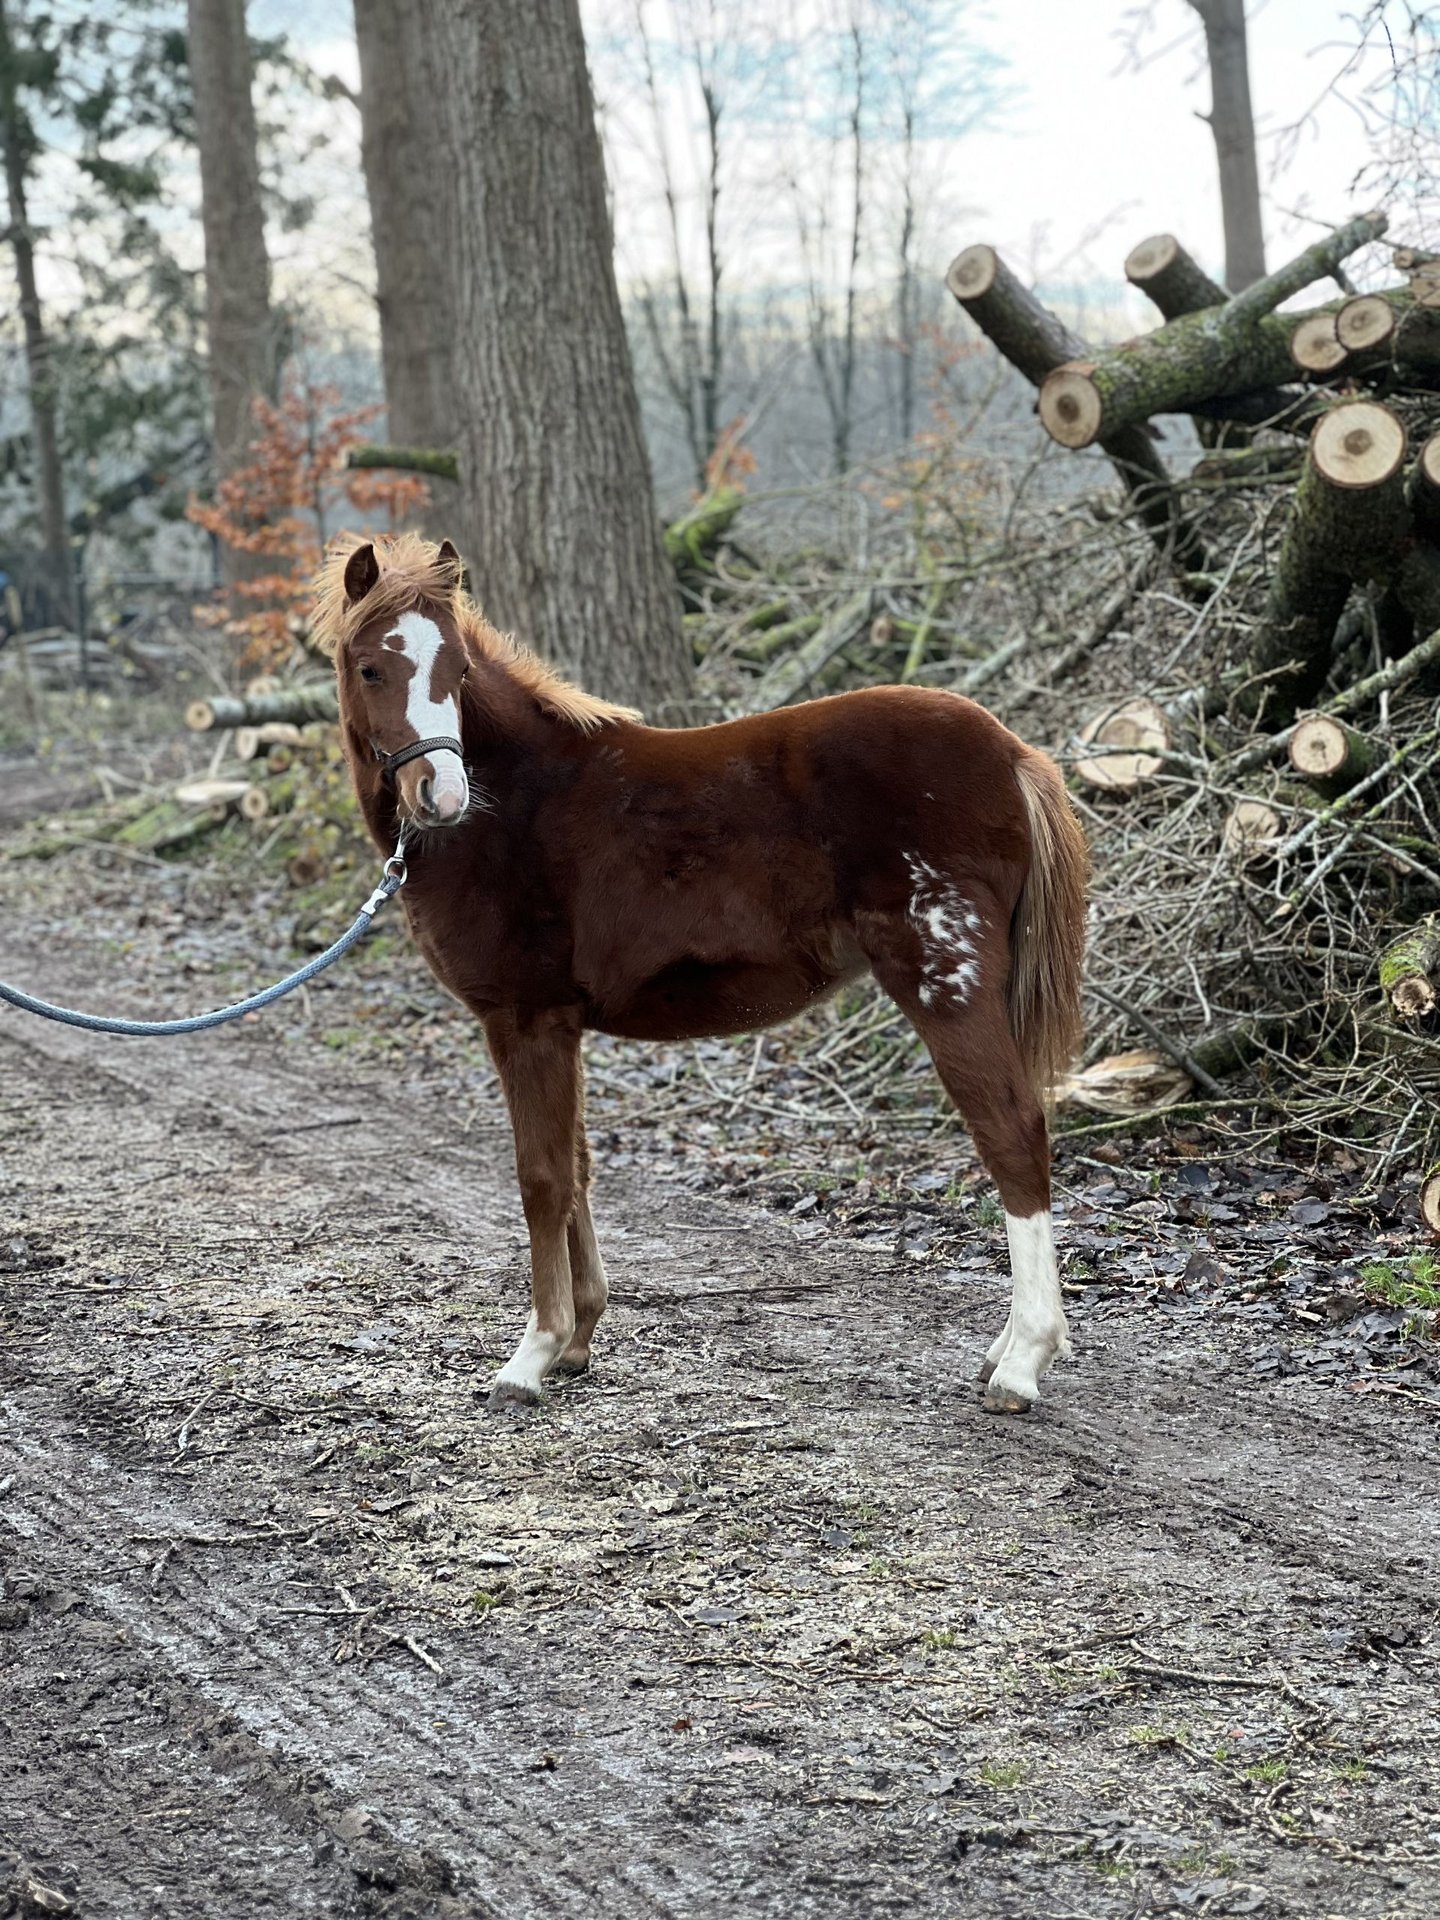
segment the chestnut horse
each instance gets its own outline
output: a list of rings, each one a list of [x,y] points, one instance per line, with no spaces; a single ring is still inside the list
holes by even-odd
[[[652,1041],[735,1034],[780,1022],[869,970],[917,1030],[999,1188],[1006,1212],[1013,1280],[1012,1309],[981,1370],[991,1411],[1025,1412],[1048,1365],[1068,1350],[1051,1225],[1046,1093],[1077,1043],[1088,853],[1056,767],[973,702],[945,691],[892,686],[851,692],[720,724],[674,731],[649,728],[631,711],[581,693],[488,623],[463,591],[456,549],[402,533],[373,543],[342,536],[318,579],[314,637],[335,656],[342,736],[360,805],[374,841],[389,854],[402,824],[425,833],[402,897],[417,945],[440,982],[481,1019],[509,1109],[532,1263],[533,1309],[518,1348],[496,1375],[489,1404],[534,1403],[550,1369],[584,1370],[608,1290],[590,1214],[581,1053],[586,1029]]]

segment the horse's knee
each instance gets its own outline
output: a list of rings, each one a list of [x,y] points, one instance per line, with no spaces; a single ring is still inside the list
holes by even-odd
[[[573,1169],[548,1168],[543,1167],[524,1170],[518,1180],[523,1210],[527,1221],[533,1227],[552,1228],[557,1225],[568,1225],[575,1211],[578,1195],[578,1189]]]

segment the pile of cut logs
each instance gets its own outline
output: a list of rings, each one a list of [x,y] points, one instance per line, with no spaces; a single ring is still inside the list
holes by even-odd
[[[1104,943],[1105,795],[1137,796],[1155,869],[1196,873],[1205,849],[1179,837],[1220,808],[1212,854],[1235,879],[1226,940],[1232,971],[1215,965],[1205,984],[1231,999],[1247,954],[1292,927],[1296,956],[1313,955],[1314,1009],[1291,1005],[1263,1037],[1268,1047],[1323,1028],[1319,1002],[1346,978],[1335,956],[1360,966],[1351,1056],[1329,1053],[1361,1088],[1367,1056],[1376,1062],[1372,1085],[1402,1062],[1410,1153],[1428,1137],[1433,1162],[1440,1072],[1440,857],[1432,824],[1440,811],[1440,257],[1402,246],[1391,253],[1396,284],[1357,293],[1343,264],[1386,231],[1383,213],[1357,217],[1242,293],[1228,297],[1170,234],[1143,240],[1125,260],[1126,278],[1151,298],[1164,323],[1140,337],[1094,349],[1038,301],[989,245],[970,246],[953,261],[946,282],[962,309],[1037,392],[1037,419],[1059,448],[1101,450],[1124,485],[1127,509],[1159,548],[1171,585],[1198,610],[1224,605],[1223,645],[1197,652],[1199,682],[1183,694],[1138,692],[1084,718],[1070,744],[1070,775],[1091,800]],[[1205,1032],[1188,1045],[1172,1033],[1156,1055],[1116,1055],[1098,1065],[1128,1083],[1153,1064],[1167,1100],[1218,1090],[1215,1041]],[[1205,451],[1182,478],[1164,461],[1152,421],[1166,414],[1189,415]],[[1264,509],[1232,518],[1196,510],[1207,490],[1251,487]],[[1417,1190],[1425,1223],[1440,1233],[1440,1166],[1432,1166]],[[1297,311],[1281,306],[1325,278],[1338,283],[1338,295]],[[1369,959],[1352,936],[1374,898]],[[1199,985],[1209,956],[1197,949],[1186,962]],[[1153,953],[1151,971],[1163,976],[1168,956]]]
[[[1037,390],[1037,416],[1052,440],[1068,449],[1102,448],[1125,484],[1132,507],[1182,574],[1201,574],[1196,591],[1208,589],[1215,561],[1186,515],[1149,425],[1156,415],[1189,414],[1213,450],[1208,465],[1214,477],[1294,471],[1295,496],[1241,684],[1226,693],[1269,725],[1288,719],[1323,686],[1352,588],[1369,588],[1391,656],[1440,629],[1440,438],[1432,433],[1411,451],[1412,432],[1440,412],[1440,258],[1404,247],[1391,256],[1404,281],[1379,293],[1349,293],[1304,311],[1278,311],[1280,304],[1325,277],[1347,288],[1342,263],[1386,230],[1384,213],[1359,216],[1241,294],[1228,298],[1170,234],[1146,239],[1127,256],[1125,275],[1154,301],[1166,324],[1139,338],[1095,351],[1041,305],[988,244],[969,247],[952,262],[946,284],[972,320]],[[1290,457],[1278,436],[1308,436],[1308,448]],[[1254,444],[1259,429],[1270,429],[1268,443]]]

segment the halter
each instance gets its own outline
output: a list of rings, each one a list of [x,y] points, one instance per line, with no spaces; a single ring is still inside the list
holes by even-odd
[[[385,778],[392,777],[396,769],[417,758],[425,756],[433,751],[446,750],[453,752],[463,761],[463,747],[461,741],[451,737],[437,736],[416,741],[393,753],[385,754],[377,746],[374,750]]]

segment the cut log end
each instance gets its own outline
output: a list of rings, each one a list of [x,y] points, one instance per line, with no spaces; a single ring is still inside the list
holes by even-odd
[[[1440,433],[1436,433],[1427,440],[1420,453],[1417,463],[1419,474],[1430,487],[1440,493]]]
[[[1335,334],[1346,351],[1370,350],[1381,346],[1393,336],[1397,325],[1397,315],[1390,301],[1379,295],[1368,294],[1355,297],[1346,303],[1335,317]]]
[[[1075,451],[1090,446],[1100,436],[1103,417],[1103,403],[1089,372],[1074,364],[1057,368],[1047,376],[1039,391],[1038,409],[1042,423],[1051,437],[1061,445]]]
[[[1236,803],[1227,817],[1223,831],[1222,842],[1227,857],[1241,865],[1248,866],[1264,861],[1278,842],[1281,834],[1281,821],[1277,810],[1262,800],[1244,799]]]
[[[1319,474],[1337,487],[1366,488],[1380,486],[1400,468],[1406,453],[1406,434],[1402,421],[1391,409],[1377,402],[1353,401],[1334,408],[1318,422],[1311,439],[1311,457]]]
[[[1123,264],[1127,280],[1143,289],[1150,280],[1173,266],[1180,253],[1179,242],[1173,234],[1164,233],[1142,240],[1130,253]]]
[[[946,274],[946,287],[958,301],[964,301],[978,298],[991,290],[999,270],[999,256],[994,248],[984,243],[965,248],[952,262]]]
[[[1426,975],[1418,973],[1401,977],[1392,984],[1389,991],[1391,1003],[1397,1015],[1405,1020],[1416,1021],[1428,1018],[1436,1008],[1438,996],[1433,980]]]
[[[1291,765],[1301,775],[1311,779],[1328,780],[1342,771],[1349,754],[1348,732],[1337,720],[1322,714],[1311,714],[1297,720],[1288,750]]]
[[[201,698],[187,704],[184,717],[186,726],[190,731],[202,732],[212,730],[215,724],[215,715],[212,703]]]
[[[1440,1235],[1440,1166],[1428,1173],[1421,1186],[1419,1200],[1420,1212],[1425,1225],[1432,1233]]]
[[[1323,374],[1333,372],[1343,364],[1347,356],[1347,350],[1337,337],[1335,316],[1326,312],[1305,316],[1295,327],[1290,337],[1290,354],[1296,365],[1304,371]]]
[[[1088,785],[1105,790],[1132,790],[1155,775],[1170,744],[1170,727],[1164,711],[1149,699],[1136,698],[1104,710],[1090,719],[1081,730],[1080,743],[1091,750],[1075,762],[1075,776]]]
[[[270,810],[269,800],[263,788],[253,785],[247,787],[239,800],[239,809],[244,818],[256,822],[266,817]]]

